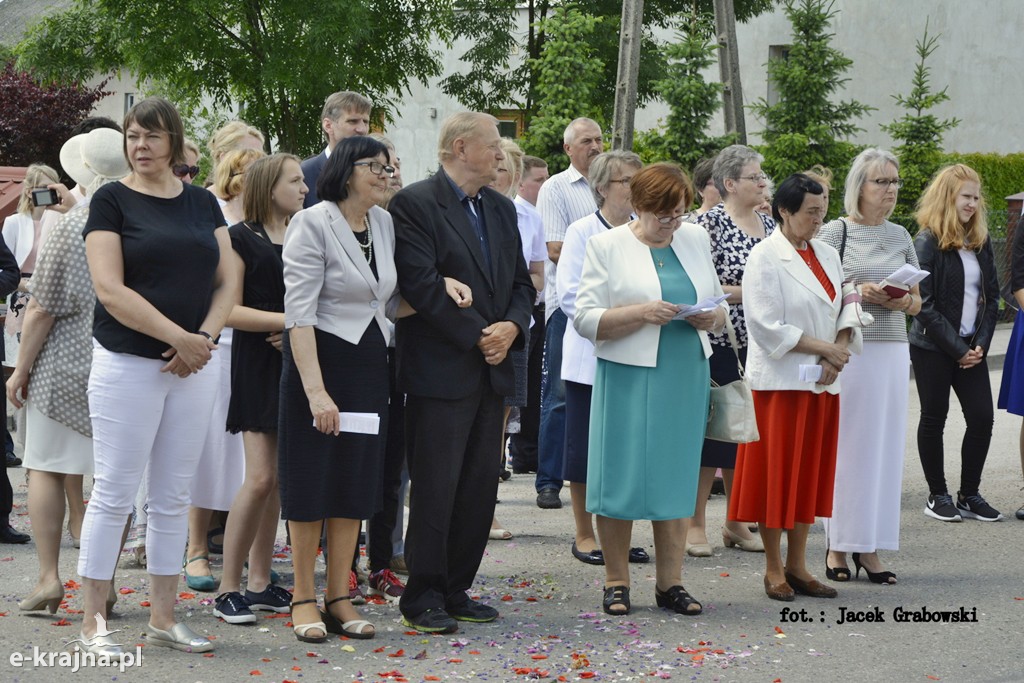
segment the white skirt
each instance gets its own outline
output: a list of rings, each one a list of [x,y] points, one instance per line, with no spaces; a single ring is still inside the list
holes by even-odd
[[[32,401],[28,400],[25,405],[25,416],[24,467],[28,469],[62,474],[83,475],[92,475],[94,465],[92,439],[45,415],[35,407]]]
[[[209,509],[228,511],[244,479],[245,469],[244,451],[241,434],[232,434],[226,431],[226,423],[231,390],[231,328],[225,328],[218,343],[218,349],[204,371],[215,371],[220,373],[220,381],[204,448],[192,486],[191,493],[193,506]]]
[[[868,341],[861,355],[854,354],[841,374],[840,417],[832,518],[823,520],[829,548],[834,551],[870,553],[876,550],[898,550],[899,539],[901,491],[905,451],[910,372],[909,345],[904,342]]]

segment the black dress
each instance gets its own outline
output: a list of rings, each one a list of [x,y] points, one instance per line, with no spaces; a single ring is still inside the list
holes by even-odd
[[[235,329],[233,334],[231,384],[231,393],[226,426],[231,433],[246,432],[276,432],[278,428],[280,379],[282,370],[282,353],[266,341],[267,332],[247,332]],[[284,300],[285,288],[283,274],[282,245],[272,244],[261,225],[243,222],[230,227],[229,234],[233,248],[240,256],[245,266],[242,305],[262,311],[284,313]]]

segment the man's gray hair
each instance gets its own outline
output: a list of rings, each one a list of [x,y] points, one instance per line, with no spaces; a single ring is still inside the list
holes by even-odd
[[[577,126],[588,123],[597,127],[600,131],[600,125],[592,119],[584,117],[580,117],[571,121],[566,128],[563,134],[563,143],[566,145],[572,144],[575,139],[577,131]]]

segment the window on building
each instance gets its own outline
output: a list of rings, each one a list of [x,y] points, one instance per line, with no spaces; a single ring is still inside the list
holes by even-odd
[[[124,93],[124,112],[125,114],[134,106],[136,98],[136,93]]]
[[[519,138],[523,132],[524,118],[522,110],[501,110],[495,114],[498,121],[498,129],[501,137],[506,137],[514,140]]]
[[[787,45],[769,45],[769,61],[776,60],[788,61],[791,46]],[[777,105],[780,98],[777,87],[775,83],[770,76],[767,79],[767,95],[766,99],[769,106]]]

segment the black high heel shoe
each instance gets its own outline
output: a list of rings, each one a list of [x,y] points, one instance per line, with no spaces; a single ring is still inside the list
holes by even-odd
[[[825,562],[826,570],[826,576],[828,580],[838,582],[848,582],[851,578],[851,573],[848,567],[841,567],[833,568],[828,565],[828,557],[829,549],[826,549],[826,558]]]
[[[856,578],[859,578],[860,572],[863,568],[872,583],[887,585],[891,585],[896,583],[896,576],[892,571],[873,572],[864,567],[860,560],[860,553],[852,553],[851,558],[856,568]]]

